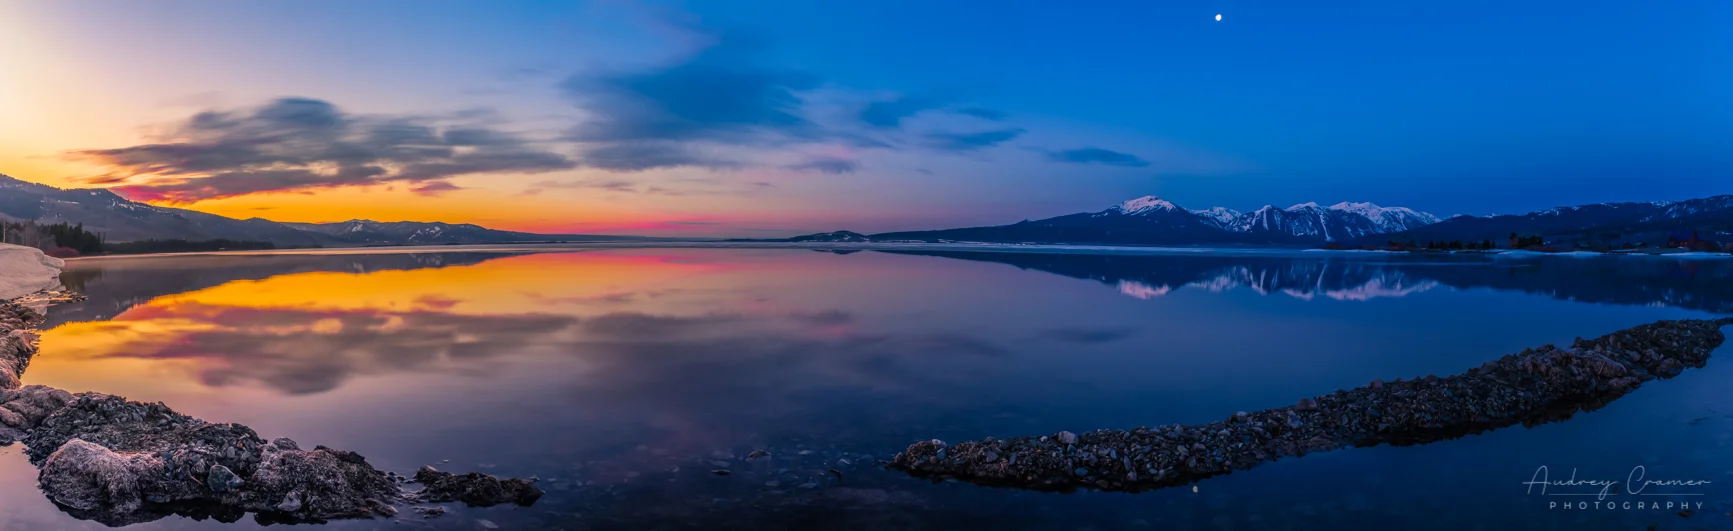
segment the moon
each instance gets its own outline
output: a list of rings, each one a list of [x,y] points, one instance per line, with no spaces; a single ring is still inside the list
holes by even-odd
[[[1222,15],[1220,14],[1216,14],[1214,18],[1218,22],[1222,20]]]

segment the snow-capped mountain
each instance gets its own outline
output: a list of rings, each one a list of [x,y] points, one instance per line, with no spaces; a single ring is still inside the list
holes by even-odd
[[[1027,243],[1088,243],[1121,244],[1184,245],[1211,243],[1275,243],[1260,240],[1255,236],[1233,233],[1222,229],[1217,219],[1201,215],[1154,196],[1146,196],[1126,201],[1097,212],[1074,214],[1032,221],[1026,220],[1012,225],[876,234],[869,237],[874,241],[961,241]]]
[[[1332,242],[1349,240],[1375,234],[1382,234],[1412,229],[1438,222],[1439,218],[1433,215],[1403,207],[1382,207],[1368,202],[1356,203],[1343,202],[1327,207],[1308,202],[1283,209],[1267,206],[1236,218],[1224,228],[1238,232],[1269,232]]]
[[[1231,226],[1235,221],[1243,215],[1240,211],[1218,206],[1202,210],[1191,210],[1192,213],[1203,217],[1215,224],[1216,226],[1224,228]]]
[[[1125,201],[1099,212],[1075,214],[1002,226],[879,234],[871,236],[872,240],[964,241],[1028,243],[1196,244],[1299,244],[1333,242],[1421,227],[1439,221],[1436,216],[1402,207],[1383,207],[1370,203],[1343,202],[1327,207],[1306,203],[1283,209],[1270,206],[1246,213],[1220,206],[1202,209],[1187,209],[1155,196],[1145,196]]]
[[[1160,211],[1174,211],[1179,209],[1172,203],[1154,196],[1145,196],[1125,201],[1102,213],[1112,212],[1127,215],[1137,215]]]
[[[1369,202],[1352,203],[1342,202],[1328,207],[1332,210],[1350,212],[1366,217],[1379,227],[1381,232],[1393,232],[1412,229],[1439,222],[1440,218],[1429,213],[1421,212],[1405,207],[1382,207]]]
[[[1203,219],[1204,223],[1235,233],[1263,234],[1277,238],[1289,236],[1302,239],[1321,239],[1325,241],[1341,241],[1373,234],[1381,234],[1412,229],[1439,222],[1438,216],[1403,207],[1384,207],[1368,202],[1342,202],[1324,208],[1311,201],[1282,209],[1270,205],[1248,213],[1220,206],[1203,209],[1184,209],[1155,196],[1145,196],[1123,202],[1109,209],[1096,213],[1096,217],[1115,215],[1146,216],[1155,213],[1185,212]]]

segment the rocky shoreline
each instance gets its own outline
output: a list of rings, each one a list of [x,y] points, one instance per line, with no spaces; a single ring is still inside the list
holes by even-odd
[[[1589,340],[1577,339],[1568,349],[1550,345],[1511,354],[1456,375],[1390,382],[1374,381],[1367,386],[1299,400],[1294,406],[1238,414],[1214,423],[1139,428],[974,441],[952,444],[936,440],[914,443],[887,465],[916,476],[967,481],[982,485],[1053,491],[1084,489],[1135,492],[1183,485],[1284,458],[1349,447],[1422,444],[1519,424],[1530,425],[1561,420],[1578,412],[1597,409],[1652,379],[1672,378],[1688,367],[1701,367],[1725,338],[1718,328],[1733,324],[1733,317],[1716,320],[1674,320],[1639,326]]]
[[[43,386],[22,386],[20,378],[38,349],[34,328],[45,319],[41,313],[15,301],[0,301],[0,447],[21,441],[32,464],[40,467],[39,484],[50,500],[75,517],[115,526],[151,521],[175,514],[233,522],[252,512],[261,524],[317,522],[333,519],[396,516],[400,504],[460,501],[471,506],[532,505],[542,494],[533,480],[496,478],[482,474],[453,475],[425,468],[412,479],[377,469],[356,453],[319,446],[307,451],[288,438],[266,440],[244,425],[211,423],[178,413],[161,403],[147,404],[99,393],[73,393]],[[29,302],[75,301],[76,293],[46,292],[31,296]],[[405,488],[412,483],[424,484],[420,491]]]

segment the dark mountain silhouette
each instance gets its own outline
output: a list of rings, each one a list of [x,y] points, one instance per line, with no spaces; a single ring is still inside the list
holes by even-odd
[[[1389,234],[1369,236],[1359,239],[1360,243],[1382,245],[1388,242],[1473,241],[1491,240],[1503,244],[1512,233],[1521,236],[1540,236],[1547,244],[1616,247],[1628,243],[1638,246],[1655,246],[1665,243],[1670,235],[1683,231],[1697,231],[1702,239],[1733,243],[1733,194],[1675,202],[1665,201],[1642,203],[1606,203],[1553,208],[1525,214],[1477,217],[1459,216],[1426,226]]]
[[[84,229],[101,234],[109,243],[151,240],[183,240],[194,241],[223,240],[272,243],[279,247],[342,247],[372,245],[477,244],[522,242],[643,240],[637,237],[566,234],[537,234],[495,230],[475,225],[432,222],[380,222],[361,220],[333,223],[282,223],[261,218],[237,219],[189,210],[155,206],[126,199],[105,189],[62,189],[0,175],[0,218],[9,221],[34,221],[45,224],[62,223],[83,224]]]

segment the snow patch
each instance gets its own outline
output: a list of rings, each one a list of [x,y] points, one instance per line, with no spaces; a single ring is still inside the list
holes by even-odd
[[[1126,295],[1143,300],[1147,300],[1159,297],[1164,295],[1171,291],[1170,287],[1164,286],[1158,287],[1135,281],[1129,280],[1121,280],[1117,286],[1119,292]]]
[[[1150,195],[1122,202],[1114,208],[1125,214],[1140,214],[1155,211],[1172,211],[1178,208],[1172,203],[1152,195]]]
[[[1239,211],[1223,207],[1218,206],[1203,210],[1188,210],[1194,214],[1206,218],[1218,226],[1226,228],[1244,214]]]
[[[0,244],[0,299],[11,299],[59,286],[59,274],[65,262],[60,259],[48,256],[40,250],[30,247],[6,244]]]

